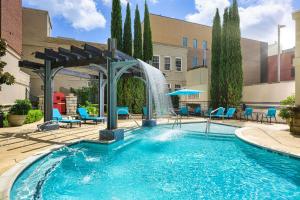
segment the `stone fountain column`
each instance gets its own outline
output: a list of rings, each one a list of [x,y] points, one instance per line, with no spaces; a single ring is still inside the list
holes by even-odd
[[[296,11],[298,12],[293,13],[293,19],[295,20],[296,30],[296,37],[295,56],[294,62],[295,70],[295,91],[296,101],[295,116],[291,123],[291,132],[298,133],[300,133],[300,11]]]

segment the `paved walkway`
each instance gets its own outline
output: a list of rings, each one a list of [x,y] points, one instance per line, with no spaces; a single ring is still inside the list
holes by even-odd
[[[14,128],[4,128],[0,129],[0,175],[17,163],[32,155],[35,155],[45,150],[57,147],[57,146],[62,145],[69,144],[82,139],[93,140],[98,140],[98,136],[99,130],[106,129],[104,124],[96,125],[92,124],[82,125],[82,127],[66,128],[62,128],[58,130],[44,133],[36,132],[36,125],[40,123],[36,123]],[[290,151],[300,155],[300,138],[291,135],[286,131],[282,131],[288,128],[286,125],[276,124],[271,125],[267,124],[262,124],[254,122],[244,122],[232,120],[219,121],[216,122],[223,122],[227,124],[244,127],[251,127],[247,129],[243,129],[238,136],[248,141],[264,146],[268,146],[272,148],[276,147],[279,150],[286,150],[287,147]],[[119,127],[126,129],[137,127],[137,124],[131,120],[119,120]],[[200,118],[184,118],[182,122],[200,122],[205,119]],[[159,121],[159,123],[166,123],[169,121],[165,119]],[[141,124],[140,116],[137,121]]]

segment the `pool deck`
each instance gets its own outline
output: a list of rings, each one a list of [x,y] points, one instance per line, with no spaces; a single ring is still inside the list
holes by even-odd
[[[36,132],[36,125],[40,123],[35,123],[33,124],[25,125],[21,127],[9,128],[4,128],[0,129],[0,175],[23,160],[31,156],[37,155],[45,151],[82,140],[98,140],[98,136],[99,130],[105,129],[105,124],[84,124],[81,128],[77,127],[71,128],[61,128],[58,130],[44,133],[40,132]],[[245,122],[233,120],[218,120],[213,122],[221,123],[243,127],[246,127],[238,130],[236,134],[241,139],[253,144],[272,149],[273,150],[291,154],[300,157],[300,136],[290,134],[288,131],[288,126],[281,124],[262,124],[254,122]],[[119,127],[126,129],[136,128],[138,126],[131,120],[119,120]],[[188,122],[200,122],[206,120],[202,118],[183,118],[183,123]],[[159,120],[158,124],[167,123],[167,119]],[[140,125],[141,123],[140,116],[137,120]]]

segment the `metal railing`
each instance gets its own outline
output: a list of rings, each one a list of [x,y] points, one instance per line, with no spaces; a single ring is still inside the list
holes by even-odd
[[[221,109],[222,109],[224,108],[220,107],[214,110],[209,113],[209,118],[207,120],[206,124],[206,128],[205,133],[209,133],[210,131],[211,117],[211,115]]]

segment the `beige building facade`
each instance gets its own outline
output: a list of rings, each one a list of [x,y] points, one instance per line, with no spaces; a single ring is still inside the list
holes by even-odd
[[[49,15],[47,11],[39,10],[28,8],[23,8],[23,59],[32,61],[37,62],[41,62],[41,60],[35,58],[34,52],[38,51],[43,52],[45,48],[48,48],[56,50],[61,47],[69,50],[71,45],[79,47],[83,46],[87,42],[75,40],[70,38],[59,38],[51,37],[51,29],[52,31],[51,21]],[[70,87],[75,89],[89,86],[91,80],[75,77],[57,74],[54,80],[54,91],[62,92],[67,95],[70,93]],[[35,73],[30,70],[26,69],[21,69],[30,75],[30,81],[31,95],[33,98],[38,96],[43,95],[43,83],[41,78]],[[88,43],[91,45],[101,48],[105,46],[95,43]]]
[[[295,56],[294,62],[295,70],[295,81],[296,87],[295,85],[296,95],[296,105],[299,106],[300,106],[300,11],[293,13],[293,17],[296,23],[296,39]]]

